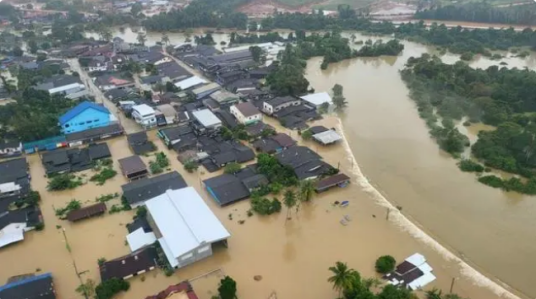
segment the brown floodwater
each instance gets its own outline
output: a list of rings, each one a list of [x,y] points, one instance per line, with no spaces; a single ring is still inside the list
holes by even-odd
[[[321,59],[310,59],[307,69],[307,77],[316,90],[327,90],[337,83],[342,85],[349,105],[342,117],[345,132],[356,159],[369,182],[389,201],[403,207],[403,211],[439,241],[451,248],[466,260],[486,273],[532,297],[536,296],[536,287],[533,282],[536,274],[536,220],[533,216],[536,211],[536,203],[533,197],[507,193],[479,184],[473,175],[460,172],[457,168],[454,160],[440,150],[430,138],[424,123],[419,117],[414,104],[408,97],[408,91],[398,73],[408,58],[425,53],[435,53],[434,49],[404,41],[405,49],[400,57],[389,57],[354,59],[330,65],[326,71],[320,70]],[[511,67],[535,69],[534,54],[526,59],[512,58],[502,59]],[[473,144],[476,140],[478,131],[493,129],[481,124],[460,130],[469,136]],[[481,57],[469,63],[474,67],[483,68],[500,63]],[[458,56],[448,54],[442,57],[445,62],[454,63]]]
[[[231,233],[229,248],[215,250],[214,256],[177,271],[172,277],[165,277],[159,270],[131,280],[131,290],[116,297],[120,299],[140,298],[157,293],[171,284],[190,278],[201,299],[208,299],[215,294],[219,278],[228,274],[237,280],[240,298],[264,299],[276,294],[278,298],[335,298],[336,294],[326,280],[329,275],[327,268],[339,260],[358,270],[366,277],[374,276],[373,262],[378,256],[389,253],[399,261],[416,252],[425,253],[438,279],[427,288],[437,287],[447,291],[455,278],[454,291],[465,297],[474,299],[511,298],[516,297],[470,268],[460,259],[448,252],[445,247],[454,252],[482,272],[515,288],[511,291],[524,298],[534,297],[535,287],[529,283],[536,267],[533,212],[536,208],[532,198],[521,196],[514,197],[478,184],[472,175],[460,173],[453,160],[439,150],[429,137],[423,121],[418,116],[398,72],[408,57],[435,51],[427,47],[405,42],[406,48],[402,56],[351,60],[332,65],[325,71],[320,70],[321,59],[313,59],[308,63],[307,76],[316,90],[329,90],[336,83],[343,84],[349,106],[342,118],[328,117],[319,123],[345,132],[348,142],[326,148],[307,143],[332,165],[339,165],[342,171],[352,176],[352,184],[344,189],[333,190],[318,196],[285,222],[286,211],[269,217],[247,216],[250,205],[247,200],[225,208],[218,208],[201,186],[201,181],[214,175],[201,170],[193,174],[185,172],[173,153],[167,150],[151,130],[149,136],[161,150],[167,153],[173,169],[181,173],[189,185],[195,187]],[[0,250],[0,283],[13,275],[39,271],[53,272],[59,299],[83,298],[75,290],[81,280],[92,279],[99,282],[97,260],[102,257],[110,259],[129,253],[129,248],[125,245],[126,225],[133,218],[132,210],[71,224],[54,216],[54,207],[63,207],[72,197],[89,204],[99,195],[118,192],[125,181],[120,174],[101,187],[90,182],[71,191],[47,192],[43,168],[37,155],[29,156],[33,187],[42,194],[42,208],[46,226],[44,231],[27,233],[25,241]],[[131,155],[125,137],[108,140],[114,160]],[[526,59],[508,58],[509,66],[535,68],[532,56]],[[481,58],[470,63],[476,67],[484,67],[498,63]],[[331,205],[335,201],[350,200],[350,206],[344,209]],[[173,43],[182,42],[182,34],[169,34]],[[346,214],[352,219],[346,227],[338,223]],[[458,59],[456,55],[444,55],[445,62],[453,63]],[[148,34],[150,42],[159,41],[160,35]],[[229,39],[227,34],[214,34],[217,40]],[[126,28],[124,38],[128,35],[135,40],[135,34]],[[443,247],[426,235],[422,230],[441,242]],[[389,202],[402,207],[401,214]],[[262,275],[262,281],[253,280],[254,275]],[[467,128],[475,135],[479,128]],[[296,139],[298,134],[284,130]],[[93,172],[86,171],[85,181]],[[384,220],[389,209],[389,221]],[[119,202],[113,199],[108,206]],[[410,223],[405,217],[411,219],[417,226]],[[143,157],[146,162],[153,158]]]

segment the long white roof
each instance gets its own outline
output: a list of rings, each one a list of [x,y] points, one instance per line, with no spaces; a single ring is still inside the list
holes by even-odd
[[[418,253],[416,253],[404,260],[406,261],[416,266],[416,267],[420,266],[426,262],[426,258],[422,255]]]
[[[326,92],[323,92],[319,93],[311,94],[304,96],[302,96],[301,99],[312,104],[316,106],[319,106],[323,104],[323,103],[327,103],[331,105],[333,103],[332,99],[328,93]]]
[[[196,111],[192,112],[193,116],[205,127],[210,127],[219,124],[221,124],[221,120],[213,113],[210,110],[206,109]]]
[[[428,273],[424,273],[424,275],[416,279],[410,283],[408,285],[409,288],[413,290],[415,290],[421,288],[434,281],[437,278],[430,272],[426,272]]]
[[[21,241],[24,239],[24,231],[26,227],[26,223],[12,223],[0,230],[0,248],[10,244],[13,243]]]
[[[193,76],[191,77],[186,79],[175,83],[175,86],[183,90],[185,90],[191,87],[201,84],[207,83],[207,81],[197,76]]]
[[[147,201],[146,206],[161,234],[164,242],[159,240],[161,244],[165,243],[169,249],[169,253],[175,258],[179,257],[199,247],[204,243],[211,243],[227,239],[230,235],[223,225],[210,209],[194,188],[190,187],[186,187],[178,190],[168,190],[163,194]]]

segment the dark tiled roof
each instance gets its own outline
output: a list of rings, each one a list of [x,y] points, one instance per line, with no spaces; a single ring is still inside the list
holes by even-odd
[[[255,159],[255,155],[254,151],[250,148],[246,146],[241,145],[237,145],[234,149],[237,159],[236,157],[236,162],[240,163],[244,163]]]
[[[93,205],[92,205],[75,210],[72,211],[68,213],[66,217],[69,221],[73,222],[92,217],[103,214],[106,210],[106,204],[104,203],[98,203]]]
[[[260,139],[256,141],[252,144],[255,148],[257,150],[261,152],[268,153],[274,153],[278,150],[277,149],[281,148],[281,145],[274,140],[273,140],[269,138],[265,139]]]
[[[294,168],[298,167],[310,161],[315,160],[320,160],[321,158],[320,156],[307,147],[301,146],[294,146],[287,149],[276,155],[277,160],[282,164],[290,166]]]
[[[296,144],[296,141],[294,140],[288,135],[284,133],[277,133],[276,135],[269,137],[278,143],[281,147],[289,147]]]
[[[313,135],[324,132],[329,130],[329,129],[323,126],[314,126],[310,128],[309,129],[309,130]]]
[[[223,165],[231,162],[235,162],[238,160],[234,151],[225,151],[227,152],[219,153],[211,156],[215,164],[219,165]]]
[[[184,281],[176,285],[170,286],[156,295],[146,297],[145,299],[164,299],[169,298],[172,294],[184,292],[186,295],[188,299],[198,299],[198,298],[193,289],[191,285],[188,281]]]
[[[273,127],[261,121],[251,125],[247,126],[246,127],[245,129],[247,133],[251,136],[257,136],[261,134],[264,129],[272,129],[273,131]]]
[[[146,178],[129,183],[122,186],[121,187],[123,191],[123,195],[130,204],[134,204],[148,200],[162,194],[168,189],[175,190],[187,187],[186,183],[182,177],[178,172],[174,171],[156,177]]]
[[[318,177],[325,174],[332,169],[331,165],[321,160],[312,160],[299,166],[294,168],[294,171],[299,180],[302,180],[310,178]]]
[[[316,190],[324,190],[326,189],[345,182],[347,182],[351,179],[348,176],[342,173],[340,173],[333,176],[325,178],[316,183]]]
[[[104,281],[114,278],[122,279],[127,276],[134,275],[143,270],[147,271],[156,266],[158,256],[155,248],[151,246],[141,249],[128,255],[117,258],[113,260],[107,261],[100,267],[100,272],[101,280]]]
[[[147,169],[146,165],[140,157],[135,155],[136,156],[132,156],[118,160],[120,167],[124,175],[129,175],[135,173],[141,172]]]
[[[127,135],[127,139],[129,144],[131,145],[135,144],[139,144],[144,143],[148,141],[148,138],[146,132],[138,132],[140,133],[135,133]]]
[[[45,273],[45,274],[34,276],[29,277],[9,283],[0,287],[0,299],[55,299],[56,297],[53,284],[52,275],[49,273]]]
[[[100,139],[104,136],[114,136],[118,135],[123,134],[124,130],[119,124],[112,124],[112,125],[101,127],[94,128],[82,131],[69,134],[66,135],[66,140],[71,142],[78,141],[84,141],[91,140]]]
[[[171,141],[181,139],[181,137],[188,134],[193,133],[193,129],[189,126],[177,126],[175,127],[166,128],[161,130],[160,129],[160,133],[164,135]]]
[[[211,193],[216,196],[219,204],[223,206],[233,203],[246,198],[250,195],[249,191],[244,185],[240,179],[230,174],[224,174],[219,176],[205,180],[204,183],[207,188],[210,188]]]
[[[214,113],[222,122],[225,126],[232,129],[237,127],[238,125],[238,123],[232,114],[224,110],[218,110],[220,111],[215,111]]]
[[[0,141],[0,150],[6,149],[17,148],[20,146],[21,146],[21,142],[17,140],[12,141],[8,141],[4,140],[5,141]]]
[[[13,160],[1,161],[0,164],[0,184],[5,183],[18,181],[22,179],[28,179],[28,174],[27,170],[28,166],[27,163],[26,158],[18,158]]]
[[[152,229],[149,224],[146,218],[145,217],[141,218],[136,217],[132,223],[127,224],[127,229],[129,233],[132,233],[140,228],[142,228],[146,233],[151,232],[152,232]]]
[[[264,174],[256,174],[254,175],[246,178],[242,180],[243,184],[250,190],[252,190],[259,187],[263,185],[268,185],[269,181],[268,180]]]
[[[236,109],[237,109],[241,112],[244,117],[248,117],[260,114],[259,110],[252,104],[249,102],[244,102],[235,105]]]
[[[92,161],[100,159],[107,158],[111,157],[111,153],[107,144],[108,143],[100,143],[98,144],[91,144],[88,146],[89,156]]]
[[[267,101],[266,102],[274,107],[276,107],[278,106],[289,102],[300,101],[300,100],[291,96],[285,96],[283,97],[277,97]]]

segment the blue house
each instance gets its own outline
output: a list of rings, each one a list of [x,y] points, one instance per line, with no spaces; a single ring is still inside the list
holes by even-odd
[[[113,117],[107,108],[91,102],[86,101],[81,103],[67,112],[59,118],[59,124],[63,133],[68,134],[87,130],[98,127],[108,126],[111,122],[111,117]]]

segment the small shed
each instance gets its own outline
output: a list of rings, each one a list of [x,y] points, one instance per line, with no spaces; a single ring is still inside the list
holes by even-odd
[[[348,185],[350,181],[350,178],[346,175],[342,173],[340,173],[333,176],[325,178],[316,183],[315,191],[319,193],[327,190],[335,186],[344,187]]]
[[[88,218],[104,214],[105,210],[106,212],[106,207],[105,203],[99,203],[92,205],[69,212],[66,217],[69,221],[74,222]]]
[[[134,180],[143,178],[148,175],[148,171],[146,166],[142,159],[138,156],[132,156],[118,160],[121,170],[124,176],[131,181]]]
[[[342,138],[336,131],[332,130],[328,130],[314,135],[312,137],[315,141],[323,145],[327,145],[332,144],[338,142],[342,140]]]
[[[304,96],[301,97],[302,100],[314,106],[314,107],[318,107],[326,103],[329,105],[333,103],[332,99],[328,93],[326,92],[321,92],[319,93],[311,94]]]

